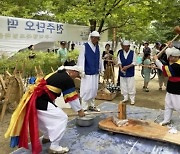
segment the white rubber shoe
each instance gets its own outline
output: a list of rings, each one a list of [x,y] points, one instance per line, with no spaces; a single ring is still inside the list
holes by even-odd
[[[135,101],[131,101],[131,105],[134,105],[135,103]]]
[[[120,102],[125,103],[129,100],[128,99],[124,99]]]
[[[171,123],[171,121],[163,121],[159,123],[162,127],[163,126],[167,125]]]
[[[54,146],[51,145],[49,149],[49,154],[63,154],[69,152],[69,148],[67,147],[58,146],[52,145]]]

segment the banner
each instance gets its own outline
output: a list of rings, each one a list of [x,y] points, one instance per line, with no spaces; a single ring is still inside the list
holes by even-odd
[[[45,42],[66,41],[87,41],[90,32],[88,26],[84,26],[68,24],[54,22],[48,21],[37,20],[20,18],[10,17],[0,16],[0,51],[16,51],[23,48],[27,47],[32,44],[36,44],[41,42]]]

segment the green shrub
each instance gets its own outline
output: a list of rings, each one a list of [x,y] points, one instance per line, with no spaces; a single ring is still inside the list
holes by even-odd
[[[35,54],[34,58],[29,58],[30,55],[32,55],[32,51],[22,51],[24,52],[19,52],[15,54],[11,57],[10,58],[4,57],[3,56],[0,60],[0,74],[3,74],[7,69],[12,74],[16,66],[17,71],[24,72],[24,77],[34,76],[35,74],[35,66],[38,67],[40,66],[44,73],[45,74],[52,72],[51,66],[55,71],[59,66],[63,65],[60,62],[58,55],[52,52],[51,53],[39,51],[33,51]],[[77,50],[69,52],[68,53],[68,59],[77,61],[78,55],[79,55],[79,51]]]

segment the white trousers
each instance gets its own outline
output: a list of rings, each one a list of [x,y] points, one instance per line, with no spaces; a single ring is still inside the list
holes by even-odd
[[[82,105],[83,110],[88,110],[89,105],[90,106],[95,107],[95,103],[94,99],[91,99],[87,101],[82,100],[81,103],[81,107]]]
[[[83,109],[85,110],[89,107],[87,106],[94,106],[95,104],[94,100],[97,94],[98,89],[99,75],[86,75],[81,79],[80,92],[80,96],[82,100],[81,104]]]
[[[135,96],[136,92],[135,85],[135,78],[133,77],[120,77],[120,82],[121,94],[123,95],[124,99],[124,100],[128,100],[128,95],[130,98],[131,102],[135,102]]]
[[[68,120],[67,114],[63,112],[63,110],[58,107],[56,107],[51,103],[49,101],[47,111],[39,110],[37,111],[38,115],[39,128],[43,134],[45,138],[49,138],[51,142],[51,145],[57,145],[59,146],[60,141],[63,136],[64,135]]]
[[[180,95],[178,95],[172,94],[167,92],[165,98],[165,105],[164,118],[164,122],[169,122],[171,119],[173,110],[176,110],[179,114],[180,112]]]

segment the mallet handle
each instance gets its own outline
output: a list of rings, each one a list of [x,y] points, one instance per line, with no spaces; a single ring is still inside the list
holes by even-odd
[[[166,45],[157,55],[158,58],[168,47],[168,44],[166,44]],[[180,35],[178,34],[170,41],[172,42]]]
[[[86,113],[85,111],[85,115],[89,115],[98,114],[111,113],[119,113],[119,111],[103,111],[99,112],[88,112]],[[74,116],[78,116],[78,114],[70,114],[68,115],[69,117]]]
[[[103,111],[99,112],[90,112],[84,114],[86,115],[99,114],[112,113],[120,113],[120,111]],[[141,114],[152,113],[150,112],[128,112],[127,115],[132,114]],[[78,114],[69,114],[68,117],[74,116],[78,116]]]

